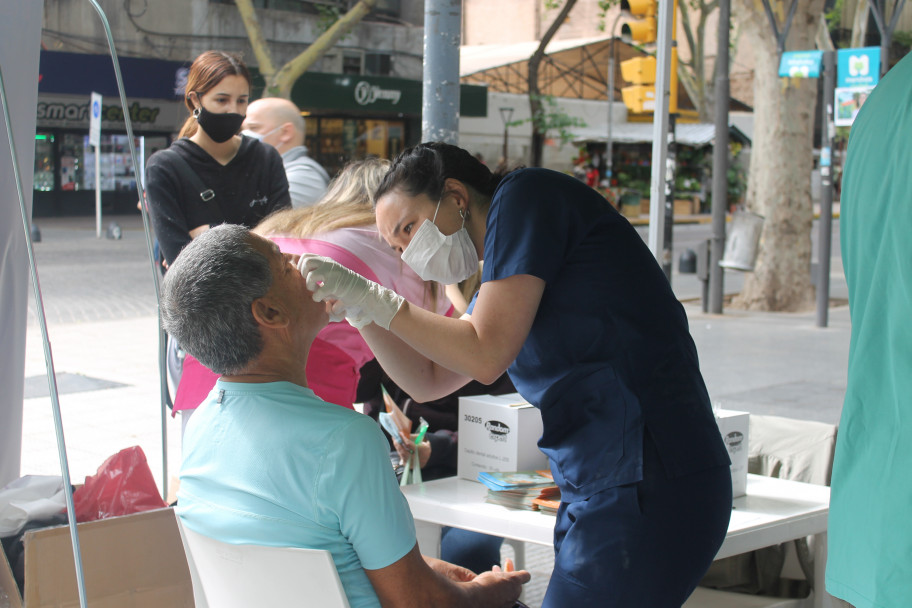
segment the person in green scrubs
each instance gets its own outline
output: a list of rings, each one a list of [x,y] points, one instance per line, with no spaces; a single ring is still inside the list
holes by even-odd
[[[831,594],[858,608],[912,607],[912,391],[912,53],[891,69],[863,105],[851,130],[841,198],[841,243],[852,325],[847,388],[838,434],[832,481],[826,589]]]

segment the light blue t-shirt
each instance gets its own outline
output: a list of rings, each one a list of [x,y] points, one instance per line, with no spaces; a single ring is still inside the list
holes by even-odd
[[[198,408],[187,427],[184,438],[177,513],[191,530],[229,543],[300,547],[330,550],[352,608],[381,606],[364,569],[380,569],[397,562],[415,546],[416,538],[411,513],[390,465],[388,445],[376,422],[352,410],[322,401],[309,389],[286,382],[255,384],[219,381],[204,403]]]

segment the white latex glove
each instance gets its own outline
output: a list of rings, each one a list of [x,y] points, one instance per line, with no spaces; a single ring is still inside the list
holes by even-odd
[[[342,303],[338,310],[339,303],[334,304],[333,309],[334,313],[343,311],[348,322],[359,329],[373,322],[387,330],[393,318],[406,300],[391,290],[365,278],[328,258],[311,254],[301,255],[299,263],[299,270],[306,280],[307,288],[313,292],[314,301],[336,300]]]

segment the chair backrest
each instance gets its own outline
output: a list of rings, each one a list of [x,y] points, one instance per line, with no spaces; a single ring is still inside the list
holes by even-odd
[[[749,472],[774,477],[828,486],[830,482],[836,442],[837,426],[820,422],[794,419],[775,416],[751,414],[749,436]]]
[[[196,608],[248,608],[256,606],[317,606],[329,608],[350,608],[331,555],[328,551],[287,547],[273,547],[254,545],[235,545],[222,542],[195,532],[184,526],[178,516],[177,520],[191,573]]]

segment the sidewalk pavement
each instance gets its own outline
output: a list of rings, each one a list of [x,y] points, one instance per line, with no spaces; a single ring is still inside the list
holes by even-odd
[[[36,246],[39,274],[46,301],[52,302],[48,331],[60,394],[59,398],[71,480],[79,484],[96,470],[106,458],[124,448],[139,444],[145,453],[156,481],[161,485],[163,478],[163,433],[157,363],[157,323],[148,262],[143,260],[145,243],[138,218],[124,222],[124,241],[115,242],[95,239],[93,217],[69,221],[36,220],[48,234],[48,244]],[[850,328],[848,306],[831,307],[828,328],[815,327],[815,313],[758,313],[726,309],[722,315],[703,314],[699,301],[684,301],[711,399],[725,408],[837,423],[845,390]],[[24,402],[22,474],[61,474],[50,401],[44,376],[46,371],[41,335],[34,313],[30,311],[26,352],[27,397]],[[535,577],[524,595],[530,606],[540,605],[553,561],[549,548],[529,547],[526,560]],[[164,424],[169,484],[173,495],[180,459],[180,421],[167,415]],[[150,285],[124,290],[125,278],[94,269],[85,256],[102,258],[105,265],[127,263],[136,257],[126,274]],[[833,294],[846,292],[840,260],[834,260],[831,277]],[[81,251],[71,263],[62,252],[66,250]],[[85,292],[88,303],[75,301],[73,293]],[[48,275],[65,284],[60,295]],[[69,312],[82,306],[88,311],[74,318]],[[65,241],[65,245],[52,245],[53,240]],[[95,249],[106,252],[102,257],[94,254]]]

